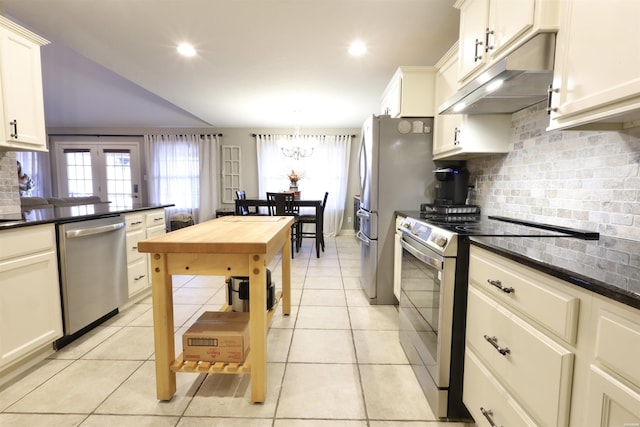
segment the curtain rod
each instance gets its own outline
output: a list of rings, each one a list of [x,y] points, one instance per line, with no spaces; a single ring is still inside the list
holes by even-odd
[[[48,136],[72,136],[93,137],[144,137],[144,134],[69,134],[63,133],[65,134],[48,134]],[[199,134],[195,134],[201,137],[209,135],[221,137],[224,135],[222,133],[212,134],[207,134],[201,133]],[[172,135],[182,136],[187,134],[168,133]]]
[[[316,135],[310,134],[302,134],[299,136],[340,136],[342,135],[323,134],[325,135],[320,134]],[[275,134],[278,135],[282,135],[295,136],[295,134]],[[354,138],[358,135],[352,134],[347,136]],[[251,136],[253,137],[255,137],[260,134],[252,133]],[[264,135],[268,135],[270,134],[266,134]]]

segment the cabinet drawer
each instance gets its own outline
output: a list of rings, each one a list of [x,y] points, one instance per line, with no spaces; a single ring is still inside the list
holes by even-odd
[[[472,246],[470,254],[469,271],[469,280],[490,294],[499,301],[521,312],[554,334],[571,344],[575,344],[577,330],[580,298],[557,289],[565,283],[558,279],[522,265],[512,262],[480,248]]]
[[[590,427],[604,426],[608,427],[631,426],[636,426],[640,424],[640,391],[628,387],[612,377],[597,367],[592,365],[589,377],[589,391],[587,403],[586,425]]]
[[[41,226],[32,226],[9,230],[0,231],[0,238],[3,242],[0,246],[0,260],[13,258],[35,253],[55,250],[55,233],[53,225],[45,225]]]
[[[465,353],[465,365],[464,378],[463,401],[475,420],[478,426],[491,426],[490,418],[494,425],[503,426],[536,426],[535,422],[530,419],[519,405],[511,398],[509,394],[468,348]]]
[[[514,395],[521,406],[526,409],[539,424],[547,426],[566,425],[568,420],[573,367],[573,353],[564,348],[484,293],[470,285],[469,290],[467,327],[466,337],[467,343],[494,373],[497,379]]]
[[[134,214],[132,215],[130,214],[125,216],[126,225],[126,229],[127,231],[141,229],[145,227],[145,222],[144,218],[142,214]]]
[[[127,262],[130,263],[147,255],[138,251],[138,242],[145,239],[146,235],[144,229],[128,232],[126,234],[127,256]]]
[[[640,316],[635,316],[638,318],[627,318],[615,313],[605,310],[601,310],[598,317],[596,337],[595,354],[596,359],[601,363],[635,385],[640,388],[640,355],[638,352],[640,349]]]
[[[146,227],[152,227],[160,225],[165,226],[165,219],[164,210],[160,210],[162,211],[153,211],[145,215],[146,219]]]
[[[128,288],[130,297],[140,291],[148,287],[149,284],[147,258],[146,256],[128,265]]]

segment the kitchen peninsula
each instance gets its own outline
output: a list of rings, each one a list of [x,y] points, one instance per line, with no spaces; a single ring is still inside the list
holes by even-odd
[[[226,216],[221,218],[177,230],[139,243],[139,251],[151,253],[153,313],[157,399],[170,401],[176,390],[176,372],[247,373],[237,365],[218,369],[217,364],[190,362],[183,363],[181,355],[175,361],[172,274],[247,276],[251,284],[266,284],[266,266],[277,253],[289,254],[292,217],[256,216]],[[266,339],[268,320],[275,310],[266,311],[266,286],[249,286],[250,338],[251,401],[256,402],[265,402],[267,380]],[[282,256],[282,310],[285,315],[290,314],[290,256]]]
[[[0,306],[0,310],[3,314],[0,324],[0,384],[4,383],[54,352],[52,344],[62,337],[67,328],[63,328],[63,314],[68,313],[63,307],[59,269],[62,251],[58,242],[59,227],[65,224],[84,224],[90,221],[106,218],[124,217],[127,224],[127,246],[135,245],[135,239],[129,239],[129,218],[138,218],[141,226],[138,232],[141,237],[155,231],[165,233],[164,208],[174,205],[148,205],[129,208],[119,208],[107,203],[66,207],[34,209],[20,213],[0,215]],[[139,270],[128,269],[128,276],[125,283],[120,283],[125,290],[124,300],[129,298],[129,302],[144,295],[149,289],[147,260],[145,255],[134,265],[141,266]],[[87,331],[93,324],[79,331],[74,338]],[[106,259],[95,259],[96,263],[104,264]],[[105,313],[98,313],[91,321],[100,318]],[[136,292],[131,291],[133,282],[137,285]],[[128,249],[122,244],[121,252]],[[122,308],[113,306],[109,309]],[[81,303],[83,309],[86,304]]]

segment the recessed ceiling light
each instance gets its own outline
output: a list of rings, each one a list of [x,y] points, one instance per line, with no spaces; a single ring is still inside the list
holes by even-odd
[[[178,44],[177,50],[181,55],[189,57],[194,56],[196,55],[196,51],[193,46],[187,43],[183,43],[179,45]]]
[[[349,53],[354,56],[360,56],[364,55],[367,51],[367,49],[364,43],[360,41],[356,41],[352,43],[351,44],[348,50]]]

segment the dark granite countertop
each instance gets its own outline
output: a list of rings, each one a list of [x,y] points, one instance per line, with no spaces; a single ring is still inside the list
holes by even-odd
[[[553,238],[521,237],[470,237],[471,243],[478,246],[588,290],[638,309],[640,309],[640,242],[601,235],[599,240],[586,240],[559,237]]]
[[[63,207],[49,207],[37,209],[25,210],[20,214],[4,214],[0,215],[0,231],[15,228],[44,224],[71,222],[129,213],[169,207],[174,206],[174,204],[162,204],[140,205],[129,208],[119,208],[107,203],[100,203],[96,204],[79,205]]]

